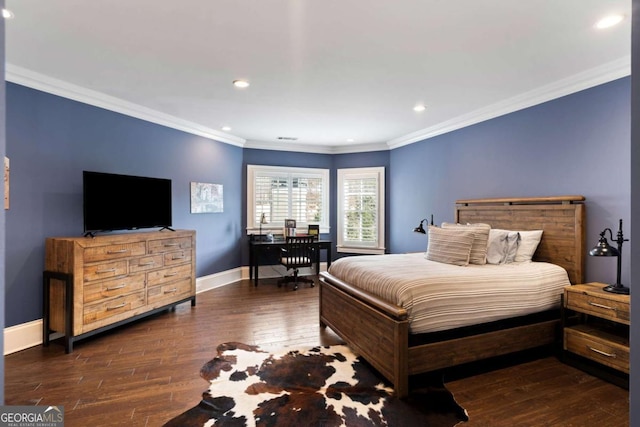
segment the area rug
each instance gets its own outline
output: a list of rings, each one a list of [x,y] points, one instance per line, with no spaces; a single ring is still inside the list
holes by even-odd
[[[393,396],[393,390],[374,369],[358,357],[345,345],[271,351],[240,343],[225,343],[217,347],[217,356],[201,368],[201,376],[210,383],[209,389],[203,393],[203,399],[198,405],[166,423],[164,427],[217,426],[233,427],[246,426],[345,426],[349,427],[370,426],[406,427],[411,426],[451,427],[468,420],[466,411],[456,403],[453,397],[441,382],[413,388],[408,399],[399,399]]]

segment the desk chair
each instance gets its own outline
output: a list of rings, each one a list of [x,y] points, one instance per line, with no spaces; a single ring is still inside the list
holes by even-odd
[[[283,282],[294,281],[294,286],[293,290],[298,290],[298,281],[310,282],[312,288],[314,285],[314,280],[298,276],[299,268],[306,267],[311,267],[316,257],[314,245],[314,236],[287,236],[285,248],[281,250],[280,264],[286,267],[287,271],[293,268],[293,276],[286,277],[278,282],[279,288]]]

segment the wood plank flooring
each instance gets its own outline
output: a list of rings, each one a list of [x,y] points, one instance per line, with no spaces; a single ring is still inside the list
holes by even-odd
[[[208,384],[198,376],[200,368],[215,355],[216,345],[229,340],[265,346],[299,346],[340,343],[339,339],[329,330],[323,331],[318,325],[318,289],[303,284],[298,291],[277,287],[275,280],[263,280],[257,289],[247,280],[199,294],[194,309],[187,303],[170,312],[164,312],[149,318],[76,343],[72,354],[65,354],[61,343],[54,342],[48,347],[37,346],[5,357],[5,405],[64,405],[66,426],[158,426],[197,404]],[[539,360],[458,379],[447,383],[459,403],[468,410],[471,421],[462,426],[492,427],[497,426],[628,426],[628,392],[564,364],[551,356]]]

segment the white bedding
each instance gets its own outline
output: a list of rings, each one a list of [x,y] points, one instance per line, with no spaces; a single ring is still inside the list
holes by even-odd
[[[332,263],[329,272],[336,277],[406,309],[409,316],[410,334],[440,331],[539,312],[559,307],[563,287],[570,284],[567,273],[564,269],[554,264],[535,262],[515,263],[499,265],[478,265],[458,266],[426,260],[423,253],[344,257]]]

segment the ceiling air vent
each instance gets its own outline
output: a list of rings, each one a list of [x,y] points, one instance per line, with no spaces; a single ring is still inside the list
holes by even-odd
[[[295,141],[299,138],[295,137],[287,137],[281,136],[276,138],[279,140],[290,141]]]

